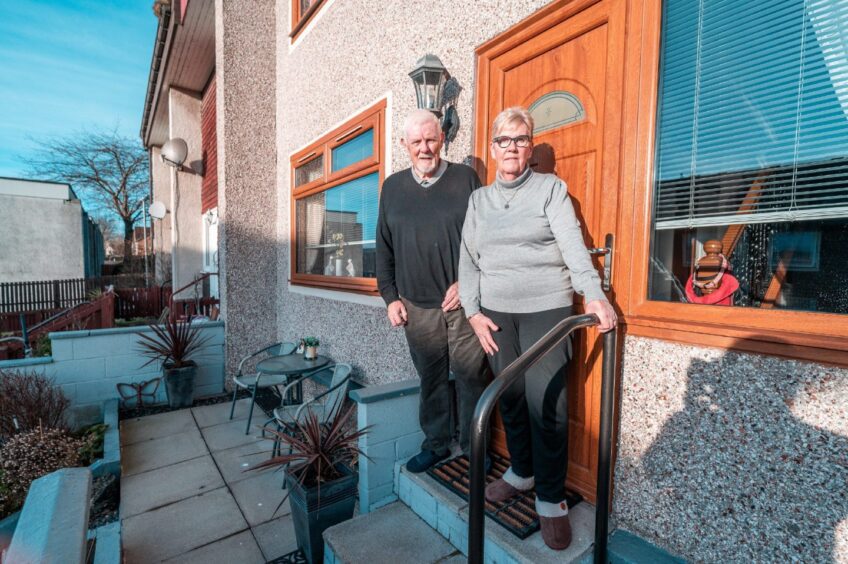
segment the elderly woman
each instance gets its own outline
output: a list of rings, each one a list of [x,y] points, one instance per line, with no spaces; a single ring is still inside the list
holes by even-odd
[[[599,278],[590,258],[564,181],[551,174],[536,173],[528,166],[533,149],[533,119],[525,108],[515,107],[502,111],[494,121],[491,154],[498,164],[495,183],[472,193],[463,229],[459,271],[460,300],[483,349],[491,356],[491,365],[496,375],[563,319],[571,315],[574,291],[584,296],[587,312],[599,315],[601,332],[615,328],[615,313],[602,291]],[[535,486],[543,540],[550,547],[561,551],[572,542],[565,492],[568,430],[566,368],[571,352],[570,340],[547,355],[506,391],[499,402],[512,464],[503,477],[486,487],[486,499],[499,503]]]

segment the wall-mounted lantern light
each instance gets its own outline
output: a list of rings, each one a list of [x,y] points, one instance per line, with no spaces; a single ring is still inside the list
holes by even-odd
[[[444,99],[445,87],[451,75],[437,56],[432,54],[426,54],[418,60],[415,66],[409,75],[414,84],[418,108],[429,110],[441,119],[441,126],[448,144],[454,139],[458,129],[459,121],[457,113],[453,105],[446,105],[443,116],[442,110]]]
[[[437,56],[431,54],[427,54],[418,60],[415,67],[409,74],[415,86],[418,108],[430,110],[438,116],[442,117],[441,108],[442,96],[445,85],[450,76],[447,70]]]

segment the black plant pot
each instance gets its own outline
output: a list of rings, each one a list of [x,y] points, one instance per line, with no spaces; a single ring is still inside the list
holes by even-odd
[[[291,474],[286,473],[291,511],[298,547],[303,550],[306,558],[311,564],[321,564],[324,560],[324,549],[323,532],[328,528],[349,519],[353,516],[357,492],[358,473],[341,464],[338,468],[344,475],[336,480],[324,483],[319,486],[305,487]]]
[[[167,364],[163,366],[163,374],[165,382],[169,405],[171,408],[190,407],[193,403],[194,384],[197,367],[194,362],[189,362],[184,367],[176,368]]]

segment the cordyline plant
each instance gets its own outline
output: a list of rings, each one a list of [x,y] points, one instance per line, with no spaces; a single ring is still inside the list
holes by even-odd
[[[292,449],[290,453],[279,455],[250,467],[249,470],[273,467],[276,468],[288,466],[288,472],[305,486],[312,487],[342,477],[338,465],[351,465],[358,454],[362,454],[357,445],[359,438],[368,432],[368,427],[358,430],[348,424],[356,409],[352,404],[348,409],[326,424],[322,424],[315,413],[308,413],[303,421],[295,422],[288,431],[267,430]]]
[[[207,343],[209,337],[201,338],[199,328],[192,325],[191,321],[185,322],[179,322],[169,317],[162,325],[149,324],[154,336],[139,333],[140,342],[138,344],[140,354],[151,359],[142,366],[146,366],[157,361],[162,361],[167,368],[181,368],[192,364],[191,357]]]

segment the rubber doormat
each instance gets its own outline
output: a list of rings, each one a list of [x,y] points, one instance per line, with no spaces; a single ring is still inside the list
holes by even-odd
[[[485,513],[520,539],[524,539],[540,529],[538,517],[535,510],[535,492],[531,491],[514,498],[503,504],[495,504],[485,501]],[[467,457],[463,455],[438,464],[427,470],[427,474],[466,501],[469,499],[469,462]],[[500,478],[509,466],[509,460],[491,452],[492,468],[486,478],[487,485]],[[567,490],[566,495],[569,509],[583,500],[581,495]]]

